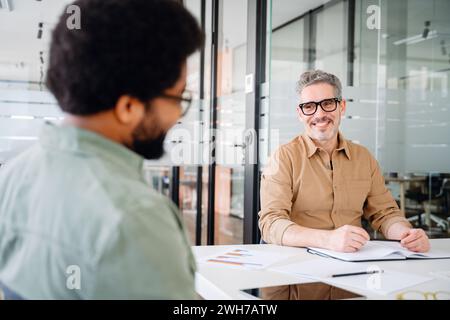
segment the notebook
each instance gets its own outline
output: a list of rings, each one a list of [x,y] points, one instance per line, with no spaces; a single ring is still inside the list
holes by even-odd
[[[396,260],[415,259],[441,259],[450,258],[450,250],[446,251],[435,249],[432,248],[429,252],[423,253],[416,253],[403,248],[399,242],[379,241],[369,241],[358,251],[353,253],[348,253],[338,252],[330,250],[310,247],[307,248],[308,252],[322,256],[329,257],[345,261],[353,262],[364,261]]]

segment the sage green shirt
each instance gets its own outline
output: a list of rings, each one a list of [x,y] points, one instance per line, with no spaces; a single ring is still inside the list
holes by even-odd
[[[195,263],[185,231],[177,210],[171,201],[150,188],[142,178],[143,158],[123,146],[89,131],[69,126],[60,126],[45,123],[38,143],[0,169],[0,281],[26,299],[195,299],[194,283]]]

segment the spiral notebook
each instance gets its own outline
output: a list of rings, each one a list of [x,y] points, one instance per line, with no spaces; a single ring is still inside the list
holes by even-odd
[[[369,241],[358,251],[353,253],[344,253],[325,249],[309,247],[307,248],[309,253],[317,254],[318,255],[337,259],[350,262],[374,261],[387,260],[423,259],[445,259],[450,258],[450,249],[445,251],[432,248],[429,252],[423,253],[412,252],[402,247],[399,242],[379,241]]]

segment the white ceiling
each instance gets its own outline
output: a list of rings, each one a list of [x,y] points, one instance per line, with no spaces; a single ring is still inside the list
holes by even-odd
[[[41,79],[40,70],[41,65],[39,55],[40,50],[44,52],[44,61],[47,60],[48,49],[51,30],[65,6],[73,0],[11,0],[14,10],[10,12],[0,10],[0,80],[33,81],[37,82]],[[224,21],[223,28],[223,34],[227,38],[229,47],[235,47],[245,43],[246,39],[245,24],[246,26],[247,13],[245,2],[241,0],[222,0]],[[330,1],[328,0],[272,0],[272,27],[274,28]],[[44,23],[43,39],[37,39],[39,21]],[[441,7],[446,3],[447,7],[443,11],[448,11],[448,5],[450,1],[439,2]],[[445,22],[445,14],[439,17],[440,12],[435,12],[439,19]],[[418,6],[422,1],[412,1],[411,5]],[[412,10],[408,7],[408,12],[418,10]],[[433,21],[433,26],[438,22]],[[44,72],[47,67],[44,65]],[[431,10],[430,15],[434,15]]]
[[[47,60],[48,49],[51,30],[65,7],[71,0],[12,0],[13,12],[0,11],[0,41],[1,45],[0,54],[0,80],[27,81],[39,82],[41,78],[40,70],[41,66],[39,52],[44,51],[44,61]],[[245,43],[246,33],[241,30],[247,19],[247,11],[242,0],[223,0],[225,21],[224,32],[231,47]],[[328,1],[329,0],[272,0],[273,27],[278,26]],[[42,39],[37,39],[39,21],[44,23],[44,30]],[[43,70],[47,67],[44,63]]]
[[[272,27],[275,28],[305,13],[310,10],[314,9],[330,1],[331,0],[272,0]]]

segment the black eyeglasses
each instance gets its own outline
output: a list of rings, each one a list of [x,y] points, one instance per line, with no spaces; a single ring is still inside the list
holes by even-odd
[[[317,110],[319,105],[325,112],[332,112],[336,110],[339,101],[340,103],[342,99],[338,98],[328,98],[330,99],[325,99],[321,101],[317,102],[311,101],[313,102],[308,102],[299,104],[299,107],[302,111],[304,115],[309,116],[315,114]]]
[[[182,110],[181,118],[185,116],[189,110],[192,104],[193,98],[193,94],[191,91],[185,90],[181,96],[177,96],[168,94],[161,94],[160,97],[162,97],[174,100],[180,103],[180,106]]]

